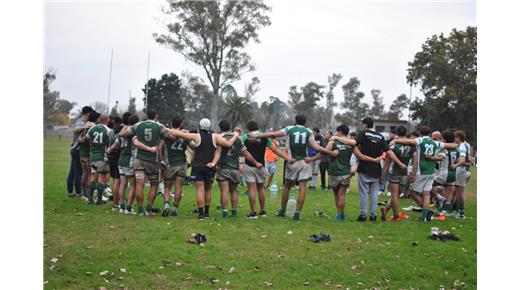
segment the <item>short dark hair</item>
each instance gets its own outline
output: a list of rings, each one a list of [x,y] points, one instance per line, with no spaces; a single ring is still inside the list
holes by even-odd
[[[362,124],[366,124],[369,129],[372,128],[373,128],[374,120],[370,117],[366,117],[362,119]]]
[[[133,114],[128,118],[128,125],[130,125],[130,126],[135,124],[139,122],[139,117],[137,115]]]
[[[219,127],[221,131],[229,131],[231,128],[231,124],[228,120],[224,119],[219,122]]]
[[[455,138],[455,135],[453,131],[449,130],[446,130],[442,132],[442,137],[446,143],[453,143]]]
[[[465,142],[466,140],[466,136],[464,131],[460,130],[459,130],[455,132],[455,136],[461,139],[462,142]]]
[[[306,116],[301,114],[295,116],[295,120],[296,124],[304,126],[306,122]]]
[[[391,128],[390,131],[391,134],[397,134],[397,132],[396,128]]]
[[[400,137],[402,137],[406,136],[407,132],[407,128],[403,126],[399,126],[395,129],[395,133]]]
[[[120,125],[122,122],[122,118],[118,116],[115,116],[113,119],[114,124],[116,125]]]
[[[248,131],[254,131],[259,129],[258,126],[257,122],[253,120],[251,120],[247,123],[246,127]]]
[[[315,132],[313,133],[319,134],[320,133],[320,129],[318,127],[314,127],[312,130]]]
[[[345,136],[349,134],[349,127],[347,125],[341,124],[343,125],[339,125],[336,129],[337,132],[341,132]]]
[[[84,115],[88,114],[94,111],[92,107],[88,106],[84,106],[81,111],[81,114]]]
[[[414,136],[418,137],[419,135],[420,134],[416,131],[414,131],[409,134],[411,138],[413,136]]]
[[[114,121],[109,117],[109,121],[107,126],[109,127],[107,128],[114,129],[114,125],[115,125]]]
[[[97,111],[94,111],[90,112],[90,113],[88,121],[93,122],[95,123],[100,116],[100,113],[96,112]]]
[[[431,132],[430,128],[427,126],[423,126],[419,128],[419,132],[421,136],[428,136]]]
[[[146,114],[147,115],[147,119],[151,120],[155,119],[157,115],[156,111],[152,110],[148,110]]]
[[[355,138],[356,136],[357,138],[357,133],[355,132],[350,132],[349,135],[350,136]]]
[[[129,117],[133,114],[129,112],[125,112],[122,116],[122,124],[125,125],[129,125]]]
[[[179,116],[174,116],[171,120],[170,122],[173,129],[174,128],[180,128],[183,121],[183,119]]]

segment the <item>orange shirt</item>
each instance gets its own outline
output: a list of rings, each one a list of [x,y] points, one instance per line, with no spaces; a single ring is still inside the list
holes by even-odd
[[[275,162],[277,159],[277,155],[268,147],[266,147],[265,158],[266,162],[271,163],[271,162]],[[279,148],[279,145],[278,141],[274,140],[271,140],[274,142],[272,142],[275,147]]]

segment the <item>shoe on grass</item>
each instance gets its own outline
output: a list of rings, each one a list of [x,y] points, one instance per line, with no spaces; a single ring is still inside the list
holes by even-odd
[[[263,211],[260,211],[258,215],[261,217],[267,217],[267,214],[265,210],[261,210]]]
[[[162,212],[162,217],[168,217],[170,214],[170,209],[168,208],[164,208]]]
[[[366,222],[367,220],[367,216],[364,214],[360,214],[357,219],[358,222]]]
[[[285,211],[281,209],[281,211],[280,209],[276,216],[279,217],[280,217],[284,218],[285,216]]]
[[[373,214],[371,214],[369,218],[369,221],[373,222],[377,221],[377,215]]]
[[[257,219],[258,217],[256,212],[252,212],[246,217],[249,219]]]

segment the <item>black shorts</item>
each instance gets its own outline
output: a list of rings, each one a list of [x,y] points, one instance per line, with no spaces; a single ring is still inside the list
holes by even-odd
[[[192,177],[193,180],[198,181],[204,181],[204,183],[212,183],[215,175],[215,171],[213,170],[208,170],[206,169],[202,170],[193,168],[191,173]]]
[[[118,167],[118,163],[117,159],[109,159],[109,164],[110,174],[111,178],[120,178],[119,170]]]

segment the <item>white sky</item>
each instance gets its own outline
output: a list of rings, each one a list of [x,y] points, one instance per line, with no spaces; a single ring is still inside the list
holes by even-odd
[[[341,102],[343,98],[341,87],[350,77],[357,76],[361,82],[360,90],[366,93],[365,102],[371,103],[369,90],[381,88],[386,110],[395,97],[402,93],[409,94],[409,87],[405,80],[407,64],[420,49],[423,42],[433,34],[448,33],[453,28],[461,29],[476,25],[476,1],[397,1],[280,0],[266,2],[272,9],[271,17],[272,25],[260,31],[260,44],[252,43],[247,49],[257,67],[255,72],[243,75],[243,80],[234,84],[240,94],[246,82],[256,75],[261,79],[261,89],[255,97],[260,103],[272,95],[287,101],[289,87],[293,85],[302,86],[311,80],[326,86],[328,74],[341,73],[344,77],[335,91],[336,102]],[[205,78],[202,70],[188,62],[179,54],[160,46],[153,41],[152,32],[165,32],[158,20],[163,19],[160,9],[167,1],[161,0],[132,1],[45,1],[45,36],[44,69],[53,68],[57,70],[57,78],[52,87],[61,92],[61,97],[83,105],[107,100],[110,52],[114,48],[114,56],[111,89],[111,107],[117,99],[126,109],[130,91],[138,100],[138,107],[142,107],[142,88],[146,81],[147,52],[151,53],[150,78],[159,78],[162,74],[173,72],[179,74],[185,70]],[[419,93],[419,88],[414,88],[414,96]]]

